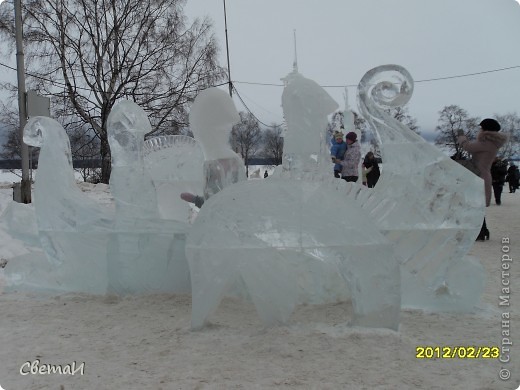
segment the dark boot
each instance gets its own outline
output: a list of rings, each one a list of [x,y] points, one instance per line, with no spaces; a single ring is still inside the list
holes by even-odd
[[[480,232],[476,239],[478,241],[482,241],[489,240],[490,235],[488,230],[487,227],[485,217]]]

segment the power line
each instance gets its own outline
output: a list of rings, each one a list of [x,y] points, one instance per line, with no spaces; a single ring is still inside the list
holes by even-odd
[[[497,72],[520,68],[520,65],[501,68],[477,72],[450,76],[445,76],[419,80],[414,80],[414,83],[428,82],[460,78],[468,77]],[[55,86],[66,87],[67,85],[58,81],[52,80],[26,71],[27,75],[41,80],[46,81]],[[246,81],[232,81],[232,83],[236,83],[250,85],[271,86],[284,87],[284,84],[254,82]],[[350,84],[346,85],[320,85],[324,88],[334,88],[357,87],[357,84]],[[4,67],[11,70],[16,71],[16,68],[10,66],[0,62],[0,66]],[[91,91],[91,88],[76,87],[76,89]],[[230,83],[226,81],[226,83],[216,85],[214,86],[219,86]]]
[[[467,77],[484,74],[497,72],[514,69],[516,68],[520,68],[520,65],[516,66],[514,66],[484,71],[473,73],[464,74],[462,75],[450,76],[435,78],[421,80],[413,81],[416,83],[422,82],[426,82],[442,80],[457,78]]]
[[[284,84],[266,83],[243,81],[230,81],[213,86],[221,86],[229,83],[231,87],[235,92],[245,109],[260,123],[266,127],[273,128],[276,126],[280,126],[279,124],[274,126],[268,125],[259,119],[249,108],[242,98],[235,86],[234,83],[249,85],[284,87]],[[520,65],[501,68],[477,72],[457,75],[432,78],[419,80],[414,80],[414,83],[418,83],[429,82],[460,78],[469,77],[485,74],[505,71],[520,68]],[[67,85],[60,82],[27,72],[26,73],[27,75],[48,82],[54,86],[67,87]],[[320,85],[324,88],[334,88],[357,87],[357,84],[351,84],[347,85]],[[17,69],[0,62],[0,66],[4,67],[14,71]],[[88,91],[92,91],[91,89],[82,87],[76,87],[76,89]],[[191,92],[196,92],[202,89],[198,89]]]
[[[459,78],[468,77],[490,73],[499,72],[513,69],[520,68],[520,65],[514,66],[501,68],[472,73],[460,74],[461,75],[448,76],[433,78],[418,80],[414,80],[414,83],[437,81],[442,80]],[[238,81],[234,81],[234,83],[253,85],[270,86],[283,87],[285,84],[263,83],[258,82]],[[326,88],[338,88],[353,87],[357,87],[357,84],[351,84],[347,85],[321,85],[321,87]]]
[[[235,86],[232,83],[232,87],[242,104],[249,113],[260,123],[266,127],[271,128],[275,128],[281,125],[282,124],[275,124],[274,126],[270,125],[268,125],[256,117],[256,115],[251,111],[242,98],[240,94],[237,90]]]
[[[513,69],[520,68],[520,65],[516,66],[513,66],[472,73],[468,73],[459,75],[452,76],[448,76],[426,79],[418,80],[414,80],[414,83],[429,82],[436,81],[459,78],[468,77],[490,73],[499,72]],[[286,86],[284,84],[264,83],[255,82],[239,81],[233,81],[236,83],[250,85],[271,86],[282,87]],[[233,84],[233,88],[238,96],[240,100],[246,109],[257,121],[265,126],[273,128],[273,126],[269,126],[264,123],[257,118],[248,107],[245,103],[236,89],[236,88]],[[359,86],[356,84],[349,85],[321,85],[321,87],[326,88],[336,88],[355,87]]]
[[[39,75],[37,75],[27,72],[24,73],[26,74],[37,79],[39,79],[47,82],[54,86],[63,87],[67,87],[67,84],[62,83],[58,81],[46,78]],[[87,91],[92,92],[92,89],[90,88],[76,86],[75,89]],[[10,66],[0,62],[0,66],[2,66],[8,69],[16,71],[16,68],[14,68]],[[196,89],[188,92],[197,92],[205,89],[207,88],[198,88]],[[214,85],[212,85],[216,87],[228,84],[228,82],[224,82],[224,83]]]
[[[67,87],[67,85],[58,81],[53,80],[37,75],[27,72],[24,73],[27,74],[27,75],[47,82],[54,86],[65,87]],[[16,68],[14,68],[10,66],[0,62],[0,66],[16,71]],[[89,88],[79,87],[75,87],[75,89],[83,90],[88,91],[93,91]]]

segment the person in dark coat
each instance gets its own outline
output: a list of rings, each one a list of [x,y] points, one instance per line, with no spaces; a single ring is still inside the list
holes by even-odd
[[[364,158],[363,165],[363,173],[366,178],[366,184],[369,188],[373,188],[376,184],[379,179],[380,175],[380,169],[377,161],[372,151],[369,151]]]
[[[519,182],[520,180],[520,173],[517,166],[513,164],[511,164],[509,168],[508,168],[506,180],[509,184],[510,193],[515,193],[516,189],[518,189],[520,184]]]
[[[472,159],[480,172],[480,176],[484,181],[485,203],[488,208],[491,200],[492,179],[491,176],[491,165],[496,157],[499,149],[506,143],[508,136],[499,132],[501,128],[500,124],[495,119],[487,118],[480,122],[481,131],[478,133],[475,141],[469,141],[462,130],[459,131],[458,142],[461,147],[472,154]],[[487,229],[485,217],[477,240],[482,241],[489,239],[489,230]]]
[[[494,194],[495,200],[496,205],[501,205],[501,196],[507,173],[507,162],[502,160],[498,157],[496,157],[491,166],[492,185]]]

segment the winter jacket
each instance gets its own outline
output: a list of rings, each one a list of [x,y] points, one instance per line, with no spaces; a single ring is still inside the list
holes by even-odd
[[[507,173],[507,162],[499,159],[493,162],[491,166],[491,171],[492,181],[493,183],[497,183],[502,185],[505,183],[506,179],[505,180]]]
[[[458,142],[462,148],[472,154],[472,159],[481,172],[480,176],[484,181],[485,196],[487,208],[490,204],[491,199],[492,179],[490,169],[499,149],[507,142],[507,135],[499,132],[485,131],[480,131],[475,141],[469,141],[465,135],[458,136]]]
[[[332,146],[331,147],[330,151],[331,157],[333,157],[339,160],[342,160],[347,149],[347,145],[345,141],[338,143],[334,137],[333,137],[331,141]],[[341,171],[342,169],[342,165],[338,163],[337,162],[334,166],[334,171]]]
[[[513,165],[512,165],[508,168],[507,172],[507,176],[505,180],[509,182],[510,186],[514,186],[514,187],[518,188],[520,177],[520,173],[517,166]]]
[[[377,160],[374,158],[370,160],[370,159],[365,158],[363,165],[366,169],[366,178],[367,184],[370,188],[374,187],[378,180],[380,176],[380,169]]]
[[[341,162],[342,168],[341,177],[353,176],[359,176],[359,165],[361,157],[361,154],[359,142],[356,141],[348,146],[343,158],[343,161]]]

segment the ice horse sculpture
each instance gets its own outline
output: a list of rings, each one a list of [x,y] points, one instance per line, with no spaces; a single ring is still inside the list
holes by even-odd
[[[39,237],[48,262],[36,257],[24,262],[9,264],[6,270],[11,285],[28,289],[83,292],[102,294],[107,293],[122,294],[171,292],[190,293],[189,270],[184,251],[187,222],[163,219],[159,213],[154,185],[149,171],[145,168],[143,155],[144,133],[150,130],[150,124],[144,111],[133,102],[123,101],[115,105],[108,119],[109,140],[112,151],[112,163],[111,189],[115,200],[115,211],[103,207],[83,194],[76,185],[71,160],[70,144],[66,132],[58,122],[49,118],[37,117],[30,120],[24,130],[24,142],[41,148],[35,186],[35,205]]]
[[[29,120],[24,129],[24,143],[40,148],[39,160],[34,189],[34,202],[38,232],[41,244],[48,261],[44,261],[40,258],[25,262],[12,262],[6,269],[15,285],[26,287],[30,289],[100,293],[105,291],[107,282],[106,273],[106,251],[108,239],[107,234],[113,230],[114,215],[113,210],[101,206],[87,196],[77,187],[73,171],[69,139],[63,127],[53,119],[45,117],[34,117]]]
[[[173,292],[189,292],[189,269],[184,255],[185,235],[188,228],[187,222],[161,219],[158,208],[155,187],[151,176],[144,163],[144,136],[151,128],[147,115],[137,104],[129,101],[120,101],[112,109],[109,115],[107,125],[110,145],[112,153],[112,170],[110,184],[116,207],[116,215],[114,232],[110,234],[107,253],[108,292],[115,294]]]
[[[368,71],[358,85],[358,99],[361,113],[375,131],[379,140],[384,168],[377,186],[372,190],[359,192],[355,196],[382,233],[393,243],[397,255],[401,262],[402,286],[402,306],[434,310],[446,310],[461,311],[470,310],[478,303],[484,285],[484,272],[479,262],[466,256],[477,235],[484,217],[484,197],[482,180],[452,160],[438,149],[386,113],[383,109],[406,104],[413,93],[413,79],[403,67],[396,65],[383,65]]]
[[[267,180],[240,182],[225,188],[207,200],[193,225],[186,243],[186,252],[189,263],[192,283],[192,328],[197,329],[203,327],[230,287],[238,281],[243,283],[263,322],[268,325],[287,322],[295,306],[301,302],[321,303],[339,295],[349,284],[354,310],[354,325],[398,329],[400,309],[400,280],[399,263],[393,255],[392,245],[378,230],[367,214],[354,202],[349,202],[345,197],[346,187],[352,184],[324,174],[319,162],[320,148],[320,135],[327,122],[327,116],[338,107],[328,94],[313,81],[294,72],[289,75],[282,99],[288,130],[284,146],[287,151],[282,169]]]

